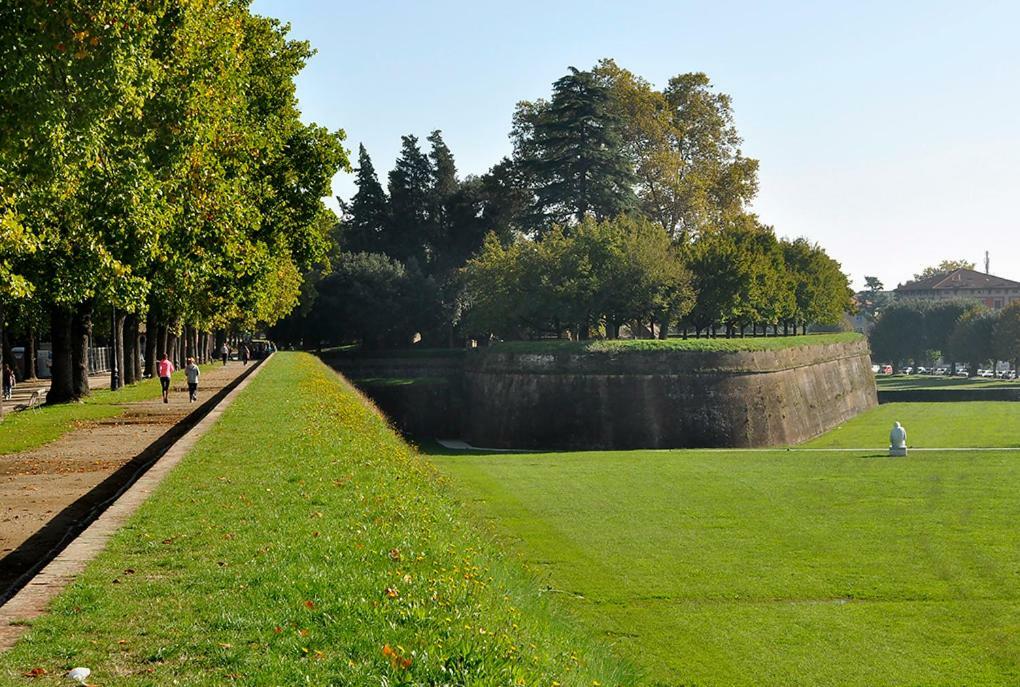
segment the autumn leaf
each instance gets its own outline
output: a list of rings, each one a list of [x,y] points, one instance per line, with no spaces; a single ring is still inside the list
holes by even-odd
[[[39,667],[35,667],[30,670],[22,674],[25,677],[34,678],[43,676],[49,673],[45,668]]]
[[[385,594],[388,598],[393,599],[399,597],[399,592],[396,588],[390,587],[385,588]]]
[[[388,553],[389,557],[392,561],[397,562],[401,560],[401,551],[397,548],[393,548]]]
[[[303,605],[308,609],[314,609],[315,605],[314,601],[309,600],[305,600]]]

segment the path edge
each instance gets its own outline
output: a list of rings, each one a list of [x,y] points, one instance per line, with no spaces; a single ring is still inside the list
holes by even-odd
[[[30,621],[46,613],[52,600],[70,584],[105,547],[111,538],[151,495],[163,480],[181,461],[218,420],[235,399],[261,371],[273,357],[275,352],[263,360],[230,391],[222,400],[171,446],[118,498],[0,608],[0,653],[9,649],[31,628]]]

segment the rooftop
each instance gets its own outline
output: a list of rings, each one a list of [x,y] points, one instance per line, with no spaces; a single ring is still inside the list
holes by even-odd
[[[924,279],[906,283],[897,287],[896,292],[965,289],[989,289],[993,288],[1008,289],[1020,289],[1020,282],[1015,281],[969,269],[962,268]]]

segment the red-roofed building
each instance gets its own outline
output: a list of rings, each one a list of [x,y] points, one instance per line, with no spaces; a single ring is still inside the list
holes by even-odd
[[[898,286],[895,290],[897,300],[919,300],[934,301],[954,299],[973,300],[995,310],[1001,309],[1013,301],[1020,301],[1020,282],[1018,282],[972,270],[962,268],[925,279],[911,282]]]

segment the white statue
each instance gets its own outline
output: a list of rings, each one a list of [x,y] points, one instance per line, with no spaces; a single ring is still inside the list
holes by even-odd
[[[899,422],[896,422],[890,433],[890,441],[889,456],[907,456],[906,431]]]

